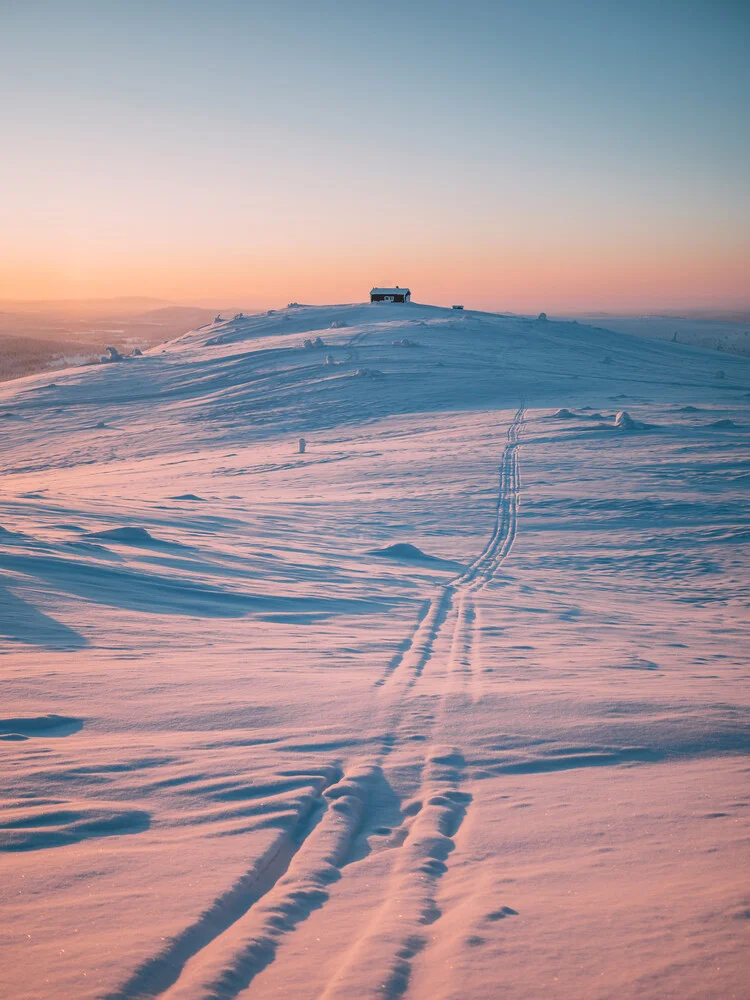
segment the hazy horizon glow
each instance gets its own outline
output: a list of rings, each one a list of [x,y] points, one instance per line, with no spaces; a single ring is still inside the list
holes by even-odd
[[[272,305],[290,301],[362,301],[373,283],[409,285],[418,301],[520,311],[683,307],[750,306],[750,132],[748,126],[750,8],[738,2],[598,3],[543,0],[530,10],[519,3],[470,0],[459,7],[443,1],[351,5],[325,0],[313,9],[301,1],[106,5],[80,2],[62,5],[31,0],[3,10],[0,81],[8,99],[0,112],[7,151],[0,161],[0,298],[28,299],[134,295]]]

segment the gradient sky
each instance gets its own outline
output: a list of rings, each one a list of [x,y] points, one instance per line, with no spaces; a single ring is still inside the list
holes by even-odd
[[[0,299],[149,295],[184,301],[256,305],[363,300],[373,283],[410,285],[417,301],[528,311],[750,306],[750,2],[746,0],[524,0],[404,1],[270,0],[45,2],[0,0]]]

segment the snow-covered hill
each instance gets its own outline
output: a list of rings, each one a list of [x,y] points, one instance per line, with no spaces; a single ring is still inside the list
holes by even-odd
[[[129,360],[0,385],[3,474],[0,483],[0,628],[4,673],[0,846],[7,954],[0,993],[15,998],[257,997],[394,998],[741,996],[747,901],[735,875],[747,863],[746,770],[750,360],[695,349],[585,326],[415,305],[298,307],[214,323]]]

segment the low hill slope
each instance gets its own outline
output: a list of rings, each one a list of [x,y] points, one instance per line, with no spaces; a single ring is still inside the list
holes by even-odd
[[[213,323],[135,358],[116,363],[29,377],[0,387],[0,418],[13,422],[14,439],[26,442],[30,459],[42,460],[55,439],[55,462],[85,460],[100,452],[90,433],[103,420],[117,435],[118,454],[129,457],[223,441],[254,441],[282,433],[299,434],[396,414],[515,406],[522,398],[528,405],[586,406],[592,393],[620,409],[653,399],[681,399],[685,393],[733,392],[733,383],[748,381],[750,360],[727,357],[723,372],[717,369],[715,355],[678,344],[655,342],[572,323],[540,321],[417,305],[365,305],[304,307]],[[114,443],[106,434],[96,441]]]

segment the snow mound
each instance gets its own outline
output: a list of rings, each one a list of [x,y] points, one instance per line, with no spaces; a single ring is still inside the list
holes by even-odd
[[[637,430],[648,429],[651,425],[638,421],[632,419],[627,411],[620,411],[616,414],[614,426],[619,430],[627,432]]]
[[[0,542],[9,542],[13,539],[23,539],[24,536],[23,532],[18,532],[10,530],[1,525],[0,526]]]
[[[4,718],[0,719],[0,734],[17,738],[25,738],[32,736],[69,735],[80,730],[83,726],[83,720],[79,718],[52,714],[43,716]]]
[[[377,369],[361,368],[354,373],[354,377],[380,378],[384,377],[384,373],[380,370]]]
[[[728,418],[724,418],[712,422],[707,424],[706,426],[712,428],[733,428],[737,426],[734,421]]]
[[[577,415],[573,413],[569,410],[565,408],[561,408],[551,414],[551,418],[564,419],[575,418]]]
[[[603,666],[613,669],[633,670],[644,671],[655,671],[660,669],[658,664],[643,658],[635,658],[629,661],[606,664]]]
[[[169,497],[168,499],[172,500],[193,501],[206,502],[204,498],[199,496],[192,493],[187,493],[183,494]]]
[[[141,544],[155,541],[148,531],[145,528],[124,526],[118,528],[106,529],[98,532],[88,533],[85,537],[135,544]]]
[[[436,562],[442,561],[436,557],[428,555],[417,547],[409,543],[395,543],[380,549],[371,550],[366,554],[397,560],[415,561]]]

